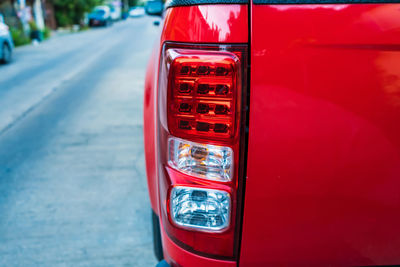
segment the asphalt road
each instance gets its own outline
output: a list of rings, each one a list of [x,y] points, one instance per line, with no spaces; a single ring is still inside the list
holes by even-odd
[[[143,139],[142,104],[145,68],[159,29],[153,25],[154,18],[145,17],[117,23],[111,27],[55,37],[37,46],[29,46],[16,49],[12,64],[0,67],[0,266],[155,266],[156,260],[153,254],[150,218],[150,207],[147,191],[143,150]]]

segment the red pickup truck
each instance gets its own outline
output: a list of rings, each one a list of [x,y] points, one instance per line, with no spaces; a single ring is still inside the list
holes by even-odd
[[[148,67],[145,87],[144,116],[145,151],[148,185],[153,213],[155,251],[161,265],[184,266],[361,266],[400,264],[400,2],[395,0],[224,0],[173,0],[165,10],[161,34]]]

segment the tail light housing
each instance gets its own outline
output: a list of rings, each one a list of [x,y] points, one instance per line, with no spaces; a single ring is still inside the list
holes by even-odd
[[[247,45],[197,45],[165,43],[163,48],[160,65],[158,102],[159,179],[160,207],[161,222],[168,236],[182,247],[198,254],[219,258],[234,259],[237,255],[237,243],[235,238],[240,230],[238,221],[241,210],[242,171],[245,119],[247,63]]]

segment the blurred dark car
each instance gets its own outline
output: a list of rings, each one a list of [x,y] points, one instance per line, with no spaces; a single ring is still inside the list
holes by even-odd
[[[12,38],[10,33],[9,28],[4,22],[4,19],[1,13],[0,15],[0,63],[8,63],[10,62],[12,58],[12,54],[14,46]]]
[[[110,7],[106,6],[97,6],[88,16],[89,21],[89,25],[90,27],[99,26],[108,26],[112,24],[111,12]]]

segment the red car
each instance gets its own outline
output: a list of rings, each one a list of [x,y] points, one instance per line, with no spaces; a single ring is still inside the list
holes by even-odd
[[[185,266],[360,266],[400,264],[400,5],[398,0],[244,0],[173,0],[165,10],[161,36],[157,43],[148,68],[145,89],[144,114],[145,153],[148,184],[153,214],[155,249],[161,265]]]

